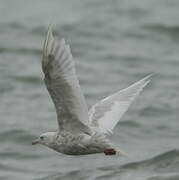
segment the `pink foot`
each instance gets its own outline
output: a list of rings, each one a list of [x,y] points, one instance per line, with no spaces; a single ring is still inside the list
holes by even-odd
[[[108,149],[104,150],[104,154],[107,155],[115,155],[116,154],[116,150],[111,148],[112,149]]]

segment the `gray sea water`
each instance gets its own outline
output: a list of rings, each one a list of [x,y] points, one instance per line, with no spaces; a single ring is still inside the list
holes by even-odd
[[[5,180],[111,180],[179,180],[179,174],[179,46],[179,0],[82,0],[38,0],[34,1],[22,0],[0,0],[0,179]],[[113,140],[129,157],[115,156],[106,156],[100,154],[85,156],[68,156],[60,154],[41,146],[31,146],[31,141],[42,132],[57,130],[57,125],[55,111],[53,105],[43,82],[43,75],[41,69],[42,46],[47,28],[50,23],[54,24],[55,34],[64,36],[71,45],[78,76],[89,107],[99,100],[114,92],[127,86],[151,73],[155,73],[150,84],[145,89],[141,96],[136,100],[116,127],[113,136]]]

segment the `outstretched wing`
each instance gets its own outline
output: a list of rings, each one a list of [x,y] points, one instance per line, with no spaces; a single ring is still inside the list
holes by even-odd
[[[85,100],[80,88],[79,82],[77,78],[70,48],[63,38],[57,42],[54,38],[51,27],[49,27],[46,38],[44,44],[43,51],[42,68],[45,75],[45,79],[44,79],[46,86],[53,101],[55,106],[58,120],[59,128],[61,130],[65,130],[69,131],[73,133],[77,133],[84,132],[89,133],[89,129],[88,127],[89,121],[87,107]]]
[[[116,125],[125,112],[126,112],[130,105],[133,101],[139,94],[142,90],[148,83],[150,80],[148,79],[152,76],[150,75],[135,83],[127,88],[120,91],[104,99],[92,107],[89,112],[89,115],[91,126],[95,128],[102,133],[106,134],[111,133],[113,129]]]

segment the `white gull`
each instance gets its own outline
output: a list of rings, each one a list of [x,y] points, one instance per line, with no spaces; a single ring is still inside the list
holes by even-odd
[[[110,141],[108,137],[112,132],[114,128],[123,115],[127,110],[133,101],[147,84],[150,80],[151,75],[147,76],[141,80],[133,84],[127,88],[119,91],[95,104],[88,112],[88,109],[83,95],[81,91],[78,79],[75,72],[74,62],[72,56],[69,45],[65,41],[63,38],[58,41],[54,38],[51,27],[49,27],[43,49],[42,68],[45,76],[44,80],[49,93],[54,103],[57,115],[58,123],[58,132],[47,132],[43,134],[37,139],[32,142],[32,144],[42,144],[58,152],[69,155],[84,155],[98,153],[103,153],[107,155],[122,154],[122,151],[117,148]]]

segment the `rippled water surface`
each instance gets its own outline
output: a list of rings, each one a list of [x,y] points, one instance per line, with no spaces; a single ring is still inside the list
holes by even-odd
[[[179,180],[179,175],[179,76],[179,0],[173,0],[97,0],[55,0],[51,1],[45,0],[30,1],[20,0],[0,0],[0,121],[0,180],[17,180],[21,179],[34,180],[109,180]],[[118,124],[114,132],[113,140],[129,157],[107,157],[102,154],[74,157],[60,154],[41,146],[31,146],[31,141],[40,134],[47,131],[52,131],[57,129],[56,117],[54,108],[43,82],[43,75],[41,69],[41,49],[47,28],[50,22],[54,24],[55,34],[64,36],[71,45],[79,79],[89,107],[102,98],[116,91],[129,85],[150,73],[155,73],[152,81]]]

